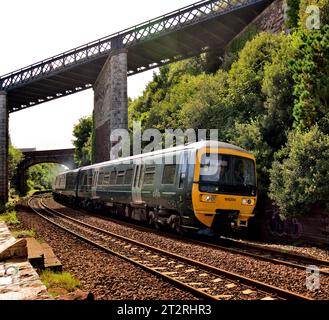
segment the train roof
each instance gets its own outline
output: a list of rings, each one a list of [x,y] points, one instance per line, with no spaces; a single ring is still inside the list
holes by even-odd
[[[132,156],[108,161],[87,166],[81,168],[82,170],[86,170],[103,166],[109,164],[119,163],[123,161],[129,161],[141,158],[141,157],[154,156],[167,153],[179,151],[195,149],[193,150],[199,150],[206,147],[208,148],[231,149],[237,151],[244,152],[242,153],[252,154],[244,149],[234,145],[228,143],[217,141],[209,140],[205,140],[184,145],[168,148],[155,151],[136,155]]]

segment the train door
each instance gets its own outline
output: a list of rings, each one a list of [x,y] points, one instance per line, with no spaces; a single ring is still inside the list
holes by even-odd
[[[97,197],[97,187],[99,172],[99,170],[95,170],[93,174],[92,183],[92,199],[98,198]]]
[[[132,202],[135,204],[140,204],[143,202],[142,198],[142,194],[141,190],[143,179],[142,180],[143,170],[143,164],[140,162],[136,162],[135,167],[135,171],[132,186]]]
[[[179,209],[182,213],[185,209],[187,187],[188,161],[188,151],[184,151],[180,156],[177,175],[176,183],[177,197],[177,206]]]

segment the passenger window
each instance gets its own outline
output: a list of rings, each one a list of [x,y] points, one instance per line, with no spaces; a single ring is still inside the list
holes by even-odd
[[[127,185],[131,185],[132,181],[133,171],[133,169],[128,169],[126,172],[125,176],[125,180],[124,184]]]
[[[162,184],[174,184],[175,181],[176,165],[172,164],[173,165],[165,165],[164,167],[162,180]]]
[[[119,185],[123,185],[124,181],[125,173],[125,171],[119,171],[117,175],[117,177],[116,184]]]
[[[110,177],[110,185],[115,185],[116,183],[116,171],[115,170],[111,172]]]
[[[152,167],[146,167],[144,175],[144,179],[143,184],[146,185],[152,185],[154,183],[155,171],[155,166],[150,166]]]

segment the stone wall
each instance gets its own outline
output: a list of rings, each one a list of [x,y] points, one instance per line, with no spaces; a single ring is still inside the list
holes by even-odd
[[[96,163],[109,160],[111,147],[110,138],[111,132],[116,129],[128,129],[128,108],[127,85],[127,50],[118,50],[109,57],[104,66],[94,86],[94,115],[95,137],[94,145],[95,153],[94,157]]]
[[[265,207],[263,212],[259,215],[260,235],[261,240],[268,242],[277,242],[295,245],[302,245],[307,244],[325,246],[329,245],[329,216],[324,207],[318,206],[313,206],[310,213],[288,218],[284,220],[280,218],[280,210],[274,206],[269,202]]]
[[[0,202],[7,202],[8,198],[8,120],[7,99],[6,92],[0,91]]]
[[[284,0],[275,0],[272,4],[259,15],[251,24],[256,26],[257,30],[260,31],[264,31],[273,33],[277,33],[284,30]]]

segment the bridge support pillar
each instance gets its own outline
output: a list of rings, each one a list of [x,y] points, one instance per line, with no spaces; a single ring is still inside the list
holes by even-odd
[[[7,95],[5,91],[0,91],[0,202],[4,202],[4,203],[8,201],[8,118],[7,99]]]
[[[119,129],[128,129],[128,109],[127,86],[127,50],[118,50],[114,53],[110,55],[99,75],[94,86],[94,123],[95,133],[93,144],[93,150],[94,162],[97,163],[110,160],[111,143],[110,138],[112,130]]]

